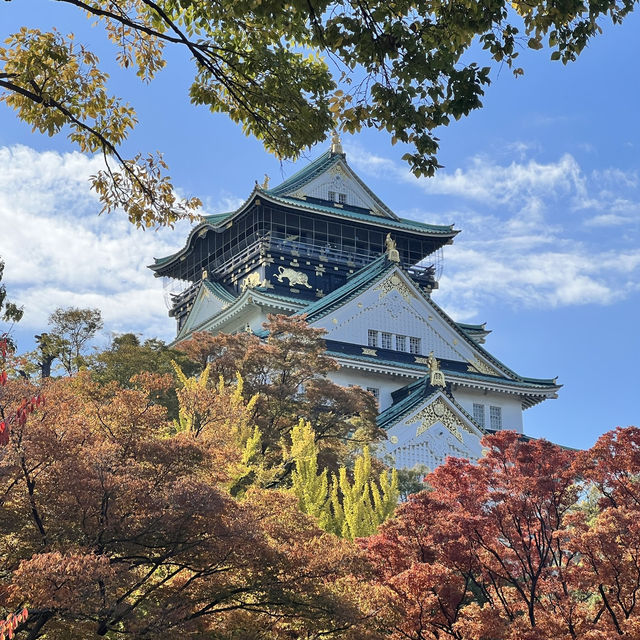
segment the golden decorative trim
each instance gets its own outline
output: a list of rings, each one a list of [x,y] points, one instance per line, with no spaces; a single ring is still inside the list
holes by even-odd
[[[424,357],[416,356],[414,358],[415,363],[420,364],[428,365],[429,363],[428,359]]]
[[[475,358],[468,363],[467,371],[489,375],[500,375],[495,369],[486,364],[477,357],[473,357]]]
[[[289,286],[299,285],[308,288],[313,288],[309,283],[307,274],[282,266],[278,266],[278,272],[272,276],[281,283],[282,283],[285,278],[289,280]]]
[[[446,385],[444,374],[442,372],[439,368],[439,364],[437,360],[434,356],[433,351],[431,351],[428,357],[428,363],[430,371],[430,385],[435,386],[445,387]]]
[[[322,275],[324,274],[326,269],[325,269],[324,265],[319,265],[315,267],[315,275],[317,276]]]
[[[252,272],[240,282],[240,287],[243,292],[248,288],[254,288],[260,286],[261,282],[260,274],[257,272]]]
[[[381,300],[388,294],[393,291],[397,291],[407,302],[416,297],[411,290],[398,275],[394,273],[393,275],[382,282],[376,287],[373,289],[380,292],[379,296],[379,300]]]
[[[386,252],[388,259],[393,262],[399,263],[400,259],[395,240],[393,240],[390,233],[388,233],[385,240]]]
[[[364,348],[363,346],[362,351],[362,355],[376,356],[377,358],[377,351],[374,349],[368,348]]]
[[[476,435],[474,431],[467,426],[464,422],[459,419],[443,400],[439,397],[429,405],[421,410],[411,419],[406,423],[411,424],[421,422],[416,431],[416,437],[420,435],[432,427],[439,422],[460,442],[464,442],[461,429],[473,435]]]

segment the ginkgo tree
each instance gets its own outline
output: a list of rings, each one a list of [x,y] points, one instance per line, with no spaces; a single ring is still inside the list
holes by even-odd
[[[508,65],[517,76],[524,71],[516,63],[520,47],[549,50],[552,60],[574,61],[607,18],[619,24],[636,4],[635,0],[579,0],[563,3],[546,0],[463,0],[454,3],[437,0],[244,0],[213,2],[206,0],[56,0],[76,8],[102,27],[114,45],[117,64],[131,69],[147,83],[166,65],[165,48],[179,48],[194,64],[194,79],[188,96],[192,103],[229,116],[280,158],[295,158],[304,148],[322,140],[334,126],[353,133],[366,126],[388,131],[393,140],[411,145],[404,157],[416,175],[432,175],[438,166],[436,129],[477,109],[491,76],[491,65]],[[160,153],[125,155],[121,148],[137,122],[134,106],[107,90],[107,73],[98,60],[91,43],[80,43],[61,31],[42,31],[26,25],[16,33],[6,35],[5,47],[0,48],[0,99],[36,130],[49,136],[64,133],[84,152],[103,152],[107,166],[91,179],[106,211],[122,206],[133,223],[142,226],[171,224],[181,217],[194,217],[201,202],[196,198],[178,199]],[[487,52],[485,67],[475,60],[481,48]],[[28,0],[36,13],[37,0]]]

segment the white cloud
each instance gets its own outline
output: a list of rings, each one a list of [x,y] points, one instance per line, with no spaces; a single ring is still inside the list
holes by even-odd
[[[25,314],[19,329],[42,330],[46,325],[48,315],[59,306],[98,307],[103,313],[106,331],[133,331],[169,339],[174,335],[174,323],[167,315],[161,283],[146,266],[158,257],[172,253],[184,243],[189,227],[188,223],[180,223],[174,230],[146,231],[135,229],[122,213],[97,216],[100,208],[97,198],[89,189],[88,177],[102,167],[100,157],[91,158],[78,153],[37,152],[27,147],[0,148],[0,255],[6,263],[5,279],[14,300],[24,306]]]
[[[631,223],[635,220],[631,217],[612,213],[607,214],[601,214],[586,220],[584,225],[592,227],[608,227],[624,225]]]
[[[433,196],[448,196],[428,199],[429,212],[412,209],[399,214],[426,222],[455,223],[463,231],[452,246],[444,250],[444,275],[440,278],[441,288],[434,296],[458,319],[470,319],[486,305],[488,295],[501,303],[527,307],[556,307],[589,304],[611,304],[636,292],[640,278],[640,255],[637,219],[640,203],[637,174],[612,168],[586,174],[574,156],[565,154],[555,161],[543,162],[527,158],[501,164],[488,157],[472,157],[463,168],[440,170],[434,178],[416,180],[405,167],[355,147],[349,151],[349,160],[357,170],[380,179],[399,180]],[[513,155],[522,156],[527,150],[526,145],[516,144],[511,147]],[[627,225],[623,238],[612,227]],[[586,219],[582,217],[587,210],[598,214]]]

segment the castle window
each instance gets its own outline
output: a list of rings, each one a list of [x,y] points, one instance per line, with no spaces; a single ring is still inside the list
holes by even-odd
[[[409,350],[411,354],[420,354],[421,352],[421,342],[420,338],[414,337],[410,337],[409,340]]]
[[[381,347],[385,349],[391,349],[392,347],[392,333],[382,332],[381,337]]]
[[[328,199],[333,202],[336,202],[342,204],[346,204],[347,200],[347,194],[338,192],[329,189],[328,194]]]
[[[371,347],[377,347],[378,345],[378,331],[373,330],[369,329],[368,332],[368,346]]]
[[[396,335],[396,350],[406,352],[406,336],[402,335]]]
[[[481,427],[485,427],[485,408],[484,404],[474,403],[473,406],[473,415],[474,419]]]
[[[365,389],[372,394],[376,400],[379,400],[380,392],[380,388],[368,387]]]
[[[495,406],[490,406],[490,427],[494,430],[498,430],[502,429],[502,414],[501,407]]]

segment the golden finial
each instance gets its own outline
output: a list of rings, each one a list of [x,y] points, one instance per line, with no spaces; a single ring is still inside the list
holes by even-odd
[[[433,386],[439,386],[443,387],[446,386],[445,380],[443,372],[439,368],[439,364],[437,360],[434,356],[434,354],[432,350],[428,357],[428,364],[430,371],[430,384]]]
[[[263,190],[267,190],[269,187],[269,183],[270,179],[268,175],[265,173],[264,179],[263,183],[261,187]]]
[[[343,150],[340,136],[337,130],[334,129],[332,133],[331,140],[331,150],[330,148],[332,154],[344,154]]]
[[[393,240],[390,233],[388,233],[385,240],[386,251],[388,259],[393,262],[399,263],[400,259],[395,240]]]

